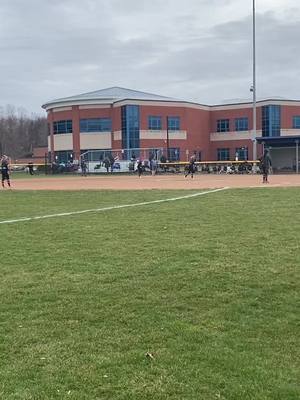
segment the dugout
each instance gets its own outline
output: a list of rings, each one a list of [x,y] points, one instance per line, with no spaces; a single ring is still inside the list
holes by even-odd
[[[289,137],[285,136],[283,137],[263,137],[257,138],[257,142],[263,144],[263,147],[269,149],[270,155],[272,162],[272,167],[275,172],[294,172],[299,173],[300,164],[299,155],[299,150],[300,136],[295,136]]]

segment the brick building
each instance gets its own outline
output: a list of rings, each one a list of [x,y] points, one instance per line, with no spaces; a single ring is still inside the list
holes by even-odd
[[[243,103],[216,105],[210,106],[117,87],[97,91],[51,101],[41,106],[47,111],[49,128],[48,149],[52,159],[65,162],[80,159],[80,155],[84,153],[100,160],[109,152],[118,153],[123,160],[130,159],[132,155],[148,157],[148,153],[164,154],[169,160],[187,160],[194,153],[200,161],[218,160],[253,159],[252,103]],[[296,157],[299,161],[298,146],[300,138],[300,101],[290,100],[267,99],[257,103],[257,154],[261,154],[263,145],[268,146],[276,168],[296,170]]]

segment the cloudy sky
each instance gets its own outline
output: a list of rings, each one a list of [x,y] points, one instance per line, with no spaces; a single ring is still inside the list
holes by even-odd
[[[0,107],[9,104],[25,108],[30,112],[42,113],[41,104],[49,100],[113,86],[120,86],[208,104],[216,104],[224,101],[250,98],[249,88],[252,81],[252,0],[0,0]],[[259,97],[282,97],[300,99],[300,0],[256,0],[257,13],[257,89]]]

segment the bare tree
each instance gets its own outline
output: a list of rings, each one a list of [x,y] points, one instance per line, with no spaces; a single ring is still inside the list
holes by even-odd
[[[30,156],[33,151],[33,147],[47,146],[47,122],[46,118],[39,115],[32,114],[29,116],[25,110],[21,108],[17,109],[11,105],[7,105],[6,108],[0,107],[0,154],[8,154],[10,157],[15,158]]]

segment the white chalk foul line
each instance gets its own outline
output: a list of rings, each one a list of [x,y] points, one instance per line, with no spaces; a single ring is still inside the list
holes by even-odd
[[[24,217],[17,219],[15,219],[0,221],[0,224],[11,224],[21,222],[40,220],[51,218],[62,217],[67,216],[78,215],[88,213],[102,212],[117,209],[127,208],[155,204],[180,200],[193,198],[196,197],[229,189],[227,186],[222,188],[206,191],[178,197],[163,199],[156,200],[144,202],[129,204],[117,205],[108,207],[92,209],[60,213],[40,216],[30,217]]]

